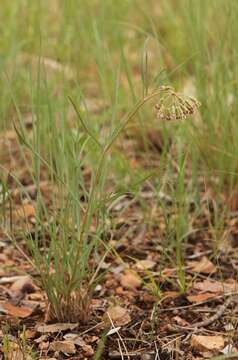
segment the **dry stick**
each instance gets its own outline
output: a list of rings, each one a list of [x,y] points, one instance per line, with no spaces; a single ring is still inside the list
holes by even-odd
[[[224,313],[231,303],[233,299],[233,295],[230,295],[224,303],[224,304],[219,307],[218,311],[214,315],[203,321],[195,323],[187,327],[179,326],[176,325],[175,327],[176,329],[187,330],[196,329],[207,326],[211,324],[220,318]]]
[[[214,301],[215,299],[219,299],[225,296],[233,296],[238,295],[238,293],[236,290],[235,292],[231,292],[220,295],[215,295],[214,293],[214,297],[209,298],[205,300],[194,303],[189,305],[175,307],[163,308],[159,310],[165,312],[176,310],[179,310],[186,309],[199,306],[200,305],[201,305]],[[168,298],[166,297],[162,298],[164,299]]]
[[[227,298],[223,305],[220,306],[218,310],[214,315],[203,321],[199,322],[196,323],[192,325],[193,328],[197,328],[207,326],[209,325],[220,318],[224,313],[231,303],[233,299],[233,296],[231,296]]]

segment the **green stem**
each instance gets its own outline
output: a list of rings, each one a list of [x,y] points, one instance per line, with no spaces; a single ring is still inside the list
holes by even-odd
[[[104,148],[101,156],[99,162],[96,172],[95,178],[91,190],[89,197],[88,203],[79,237],[79,244],[77,252],[73,269],[72,278],[72,283],[75,276],[77,268],[78,260],[80,253],[81,245],[83,241],[84,235],[87,230],[91,212],[95,198],[99,182],[102,172],[104,162],[106,157],[108,153],[120,134],[126,127],[143,105],[153,98],[157,96],[162,92],[167,92],[170,90],[166,88],[161,88],[138,101],[134,108],[125,116],[124,120],[114,132],[110,141],[106,144]],[[71,292],[71,286],[69,290]]]

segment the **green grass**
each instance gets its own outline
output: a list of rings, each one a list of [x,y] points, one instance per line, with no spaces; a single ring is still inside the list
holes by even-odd
[[[28,345],[26,335],[25,329],[24,325],[22,331],[18,331],[17,338],[12,339],[10,332],[10,326],[8,329],[8,326],[4,326],[3,329],[3,333],[2,346],[1,350],[5,359],[7,360],[7,359],[18,356],[22,357],[24,360],[27,359],[36,359],[36,355],[32,346]]]
[[[90,260],[93,254],[102,259],[107,248],[104,237],[107,224],[109,202],[127,190],[139,194],[140,185],[146,177],[156,196],[162,188],[171,199],[177,216],[175,220],[166,217],[166,204],[158,200],[158,206],[164,206],[167,229],[166,240],[170,248],[175,249],[180,289],[184,293],[187,287],[184,269],[184,249],[188,234],[194,231],[189,218],[189,200],[193,198],[199,214],[199,194],[198,185],[200,180],[214,188],[219,206],[221,192],[228,194],[237,186],[238,122],[237,71],[238,27],[237,23],[238,5],[237,0],[183,0],[145,1],[140,0],[110,1],[90,1],[65,0],[48,2],[3,0],[0,13],[1,33],[0,48],[3,55],[0,64],[1,78],[0,111],[2,131],[16,126],[25,163],[38,190],[36,202],[37,214],[37,229],[33,237],[25,235],[37,265],[45,275],[42,280],[56,318],[65,320],[65,315],[58,313],[58,302],[63,300],[70,308],[69,294],[73,294],[87,308],[88,298],[93,290],[85,287],[92,279],[97,281],[97,267],[101,262],[91,265]],[[145,151],[141,156],[149,159],[148,129],[161,132],[166,144],[161,154],[160,168],[131,170],[129,157],[117,148],[104,158],[103,152],[121,129],[120,122],[124,114],[135,107],[136,102],[146,93],[149,81],[157,77],[161,84],[173,83],[180,91],[185,90],[196,96],[202,104],[200,116],[193,120],[175,123],[156,122],[149,106],[144,106],[141,112],[135,112],[135,121],[127,131],[127,135],[138,140],[138,134],[143,140]],[[51,199],[53,205],[49,210],[40,189],[41,178],[45,178],[56,188]],[[214,227],[214,238],[219,237],[223,229],[218,212]],[[23,120],[28,116],[33,118],[33,130],[30,138]],[[93,174],[90,181],[85,181],[84,168],[90,168]],[[115,197],[103,196],[109,182]],[[186,173],[186,166],[192,169],[189,179]],[[87,239],[79,246],[83,235],[87,233]],[[169,139],[172,139],[173,149],[170,153]],[[82,284],[81,293],[77,294],[78,284]],[[141,207],[147,207],[141,197]],[[151,171],[157,174],[150,178]]]

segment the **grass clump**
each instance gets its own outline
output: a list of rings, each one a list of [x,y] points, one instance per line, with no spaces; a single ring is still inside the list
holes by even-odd
[[[195,99],[179,95],[170,86],[161,86],[143,96],[109,133],[104,142],[100,141],[89,129],[76,105],[71,98],[71,103],[76,111],[79,121],[76,131],[76,136],[72,134],[72,129],[59,126],[57,132],[50,123],[46,124],[50,131],[48,135],[51,141],[48,145],[48,159],[41,152],[41,126],[38,119],[34,125],[32,142],[27,139],[24,129],[23,123],[20,118],[20,127],[16,129],[19,140],[31,153],[35,171],[32,175],[36,184],[40,184],[42,166],[47,168],[53,181],[57,186],[54,211],[51,215],[45,204],[39,187],[36,206],[37,210],[37,223],[34,231],[26,234],[26,240],[40,277],[40,282],[47,295],[49,305],[48,320],[65,321],[86,323],[89,319],[91,309],[90,304],[94,289],[99,279],[100,265],[107,252],[107,245],[104,240],[104,233],[107,210],[111,204],[120,194],[107,195],[106,185],[108,162],[108,156],[114,144],[123,131],[145,105],[154,99],[159,100],[156,110],[160,120],[181,120],[194,113],[200,105]],[[97,165],[91,168],[89,189],[83,178],[82,169],[87,151],[93,148],[98,157]],[[52,112],[48,122],[53,122]],[[67,141],[66,133],[71,135]],[[62,168],[62,163],[66,165],[66,169]]]

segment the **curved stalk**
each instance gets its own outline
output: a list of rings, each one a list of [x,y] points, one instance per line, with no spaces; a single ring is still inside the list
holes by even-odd
[[[91,212],[96,194],[97,189],[100,179],[102,172],[104,162],[106,157],[108,153],[120,134],[126,127],[143,105],[153,98],[159,95],[163,92],[171,91],[169,87],[162,87],[147,96],[138,101],[138,102],[130,112],[125,116],[124,120],[114,132],[111,139],[105,146],[99,161],[94,180],[89,197],[88,203],[83,221],[81,230],[79,236],[79,243],[72,274],[72,281],[70,282],[72,285],[77,269],[78,259],[80,255],[80,248],[83,241],[84,235],[88,226],[89,221]],[[71,285],[69,288],[69,296],[72,289]]]

